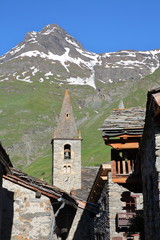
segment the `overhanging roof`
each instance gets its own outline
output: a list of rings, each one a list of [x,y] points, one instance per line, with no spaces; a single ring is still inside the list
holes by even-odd
[[[145,109],[141,108],[137,108],[133,107],[135,108],[123,109],[114,109],[109,117],[105,119],[103,125],[98,129],[103,131],[103,136],[116,137],[116,136],[125,135],[142,135],[143,133],[144,124],[145,114]]]

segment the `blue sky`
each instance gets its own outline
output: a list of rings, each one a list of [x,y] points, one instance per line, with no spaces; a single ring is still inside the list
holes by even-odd
[[[0,9],[0,55],[2,55],[23,40],[26,33],[32,31],[40,31],[45,25],[54,23],[57,24],[78,40],[86,50],[98,53],[109,52],[121,50],[142,50],[142,51],[160,48],[160,0],[81,0],[77,1],[73,0],[16,0],[1,0]]]

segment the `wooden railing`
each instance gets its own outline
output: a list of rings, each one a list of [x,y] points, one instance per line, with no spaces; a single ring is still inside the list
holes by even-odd
[[[136,170],[134,169],[135,165],[135,161],[133,160],[112,160],[112,176],[123,175],[129,175],[131,174]]]
[[[135,160],[112,160],[111,163],[112,176],[113,178],[116,177],[120,176],[123,177],[123,176],[126,177],[132,174],[136,175],[137,176],[141,175],[141,166],[140,161],[136,162]]]

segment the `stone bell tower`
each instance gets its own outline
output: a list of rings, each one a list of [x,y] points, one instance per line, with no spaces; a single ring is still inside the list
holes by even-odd
[[[64,191],[69,192],[73,189],[80,189],[81,187],[81,138],[80,133],[78,133],[71,104],[71,100],[69,95],[68,90],[66,90],[59,119],[56,130],[54,131],[54,135],[52,141],[52,184],[64,190]]]

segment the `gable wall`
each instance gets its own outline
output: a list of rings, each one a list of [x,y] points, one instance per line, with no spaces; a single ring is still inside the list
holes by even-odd
[[[144,213],[145,239],[148,240],[152,239],[157,240],[159,240],[160,232],[160,208],[159,204],[160,196],[159,198],[160,190],[160,186],[158,186],[158,182],[160,182],[160,127],[156,126],[153,121],[151,113],[149,111],[148,116],[146,119],[146,123],[144,131],[143,140],[141,148],[142,160],[142,175],[143,185],[144,207]]]
[[[3,168],[2,164],[0,162],[0,231],[1,233],[2,219],[2,182]]]
[[[42,195],[41,198],[35,198],[35,192],[25,188],[17,184],[15,184],[3,178],[3,186],[2,193],[3,191],[2,210],[3,223],[2,224],[3,228],[0,239],[10,240],[8,239],[17,240],[45,240],[49,240],[51,236],[51,232],[52,224],[54,225],[53,212],[49,198]],[[10,237],[11,234],[11,239]]]
[[[129,192],[128,189],[112,181],[112,174],[110,173],[108,173],[108,182],[109,200],[109,218],[110,236],[110,240],[114,239],[114,237],[122,237],[122,239],[126,239],[126,237],[124,237],[124,232],[117,232],[116,227],[116,214],[119,213],[126,213],[125,206],[126,208],[126,203],[127,202],[123,201],[123,193],[127,192],[127,193]],[[137,210],[141,210],[143,207],[143,197],[141,193],[136,193],[130,192],[131,197],[136,195],[137,205]]]

